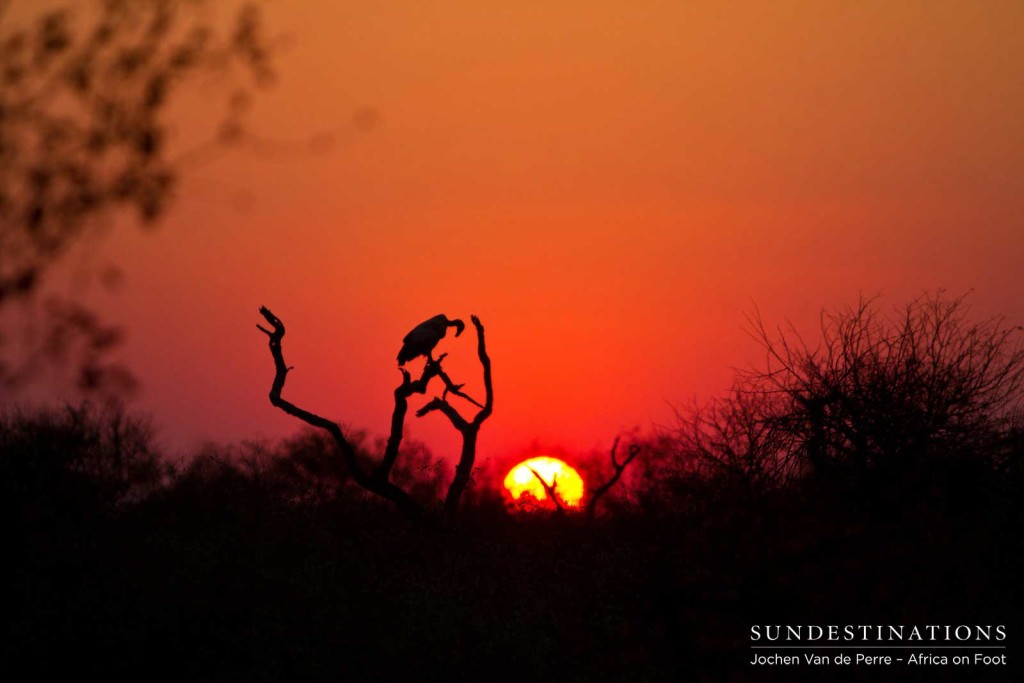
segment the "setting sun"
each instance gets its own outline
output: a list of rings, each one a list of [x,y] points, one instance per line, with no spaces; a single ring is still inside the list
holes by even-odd
[[[520,463],[511,469],[505,477],[503,484],[514,502],[525,503],[523,496],[527,494],[537,501],[544,501],[549,498],[544,484],[552,488],[564,507],[579,507],[583,498],[584,486],[583,479],[575,469],[563,461],[552,457],[542,456],[529,459]],[[543,485],[538,477],[544,481]]]

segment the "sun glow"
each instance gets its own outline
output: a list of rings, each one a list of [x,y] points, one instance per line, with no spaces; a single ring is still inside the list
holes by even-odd
[[[562,460],[544,456],[529,459],[513,467],[506,476],[503,483],[513,502],[524,509],[535,503],[548,500],[549,496],[544,484],[553,489],[555,494],[564,507],[577,508],[581,505],[584,491],[584,481],[576,470]],[[543,480],[543,484],[538,480],[538,476]]]

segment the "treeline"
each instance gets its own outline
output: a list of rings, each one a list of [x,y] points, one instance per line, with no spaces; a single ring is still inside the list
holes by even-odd
[[[86,402],[74,405],[29,410],[14,408],[0,412],[0,477],[3,503],[11,513],[45,513],[57,515],[79,511],[112,512],[151,500],[198,493],[205,488],[232,490],[250,489],[278,503],[309,507],[334,503],[343,499],[370,500],[365,492],[353,484],[329,436],[311,429],[278,441],[246,440],[236,444],[208,444],[187,455],[170,456],[159,448],[150,418],[129,412],[120,404],[99,405]],[[409,442],[391,478],[426,498],[439,496],[447,470],[443,459],[435,458],[423,443]],[[357,445],[360,459],[372,464],[374,449],[365,433],[349,435]]]
[[[861,501],[891,504],[893,497],[913,498],[964,487],[976,479],[995,493],[1013,494],[1024,475],[1024,352],[1021,329],[996,318],[974,323],[963,300],[924,296],[894,315],[884,315],[872,301],[822,316],[819,337],[808,343],[792,331],[772,333],[759,317],[751,317],[751,330],[765,352],[765,366],[741,371],[727,396],[676,410],[674,422],[654,434],[628,439],[641,453],[606,507],[619,513],[692,508],[700,503],[687,492],[713,488],[753,498],[816,488]],[[245,481],[284,503],[308,505],[366,496],[351,481],[330,437],[310,429],[278,442],[250,440],[228,445],[211,445],[185,457],[159,453],[150,420],[119,407],[84,404],[54,409],[0,411],[0,449],[6,505],[25,505],[35,496],[52,508],[78,499],[98,507],[123,506],[179,487],[194,488],[218,480]],[[406,442],[390,479],[425,500],[438,499],[451,467],[419,442]],[[356,446],[358,460],[372,470],[385,445],[358,431],[347,436]],[[590,481],[608,480],[606,455],[595,454],[579,463]],[[477,486],[477,502],[495,497]]]
[[[821,671],[750,670],[748,628],[755,623],[1007,624],[1013,634],[1021,602],[1024,367],[1019,330],[999,320],[972,322],[963,301],[928,296],[886,316],[871,302],[823,316],[819,339],[804,344],[791,330],[772,334],[756,316],[750,323],[766,354],[766,366],[741,373],[728,397],[679,410],[675,423],[657,433],[628,441],[640,452],[592,518],[572,514],[508,515],[498,494],[482,481],[469,489],[458,518],[411,519],[352,482],[330,436],[309,431],[279,442],[211,446],[178,461],[159,453],[149,421],[116,408],[82,406],[40,411],[5,410],[0,417],[0,501],[9,549],[3,660],[44,676],[72,660],[80,671],[111,679],[435,681],[466,680],[821,680]],[[423,446],[407,443],[390,476],[422,500],[441,500],[451,472]],[[369,470],[384,448],[365,435],[348,434]],[[586,473],[591,481],[608,481],[608,456],[599,453]],[[901,680],[953,680],[955,671],[909,671]]]

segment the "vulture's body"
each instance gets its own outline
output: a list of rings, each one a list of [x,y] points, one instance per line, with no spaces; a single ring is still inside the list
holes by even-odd
[[[464,328],[464,323],[458,319],[450,320],[443,313],[429,319],[420,324],[407,334],[403,340],[403,345],[397,357],[398,364],[402,365],[422,355],[432,359],[432,352],[438,342],[446,336],[447,328],[451,326],[456,327],[455,337],[460,335]]]

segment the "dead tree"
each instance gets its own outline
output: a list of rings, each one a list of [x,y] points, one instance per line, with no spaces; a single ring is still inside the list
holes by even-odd
[[[462,434],[462,448],[459,462],[444,502],[444,512],[451,517],[456,513],[460,499],[470,481],[475,460],[477,437],[482,423],[491,415],[493,408],[493,393],[491,373],[491,363],[486,351],[484,329],[478,317],[474,315],[470,318],[477,331],[479,360],[483,368],[483,375],[485,390],[485,401],[479,412],[470,421],[463,417],[447,400],[447,393],[453,393],[480,405],[461,392],[461,385],[453,385],[447,375],[439,373],[445,384],[445,393],[440,397],[435,397],[418,411],[416,416],[421,417],[433,411],[440,411],[448,417],[452,424]]]
[[[383,463],[372,473],[365,470],[357,455],[355,448],[345,436],[339,424],[299,407],[280,396],[290,367],[284,361],[281,343],[285,330],[283,323],[267,307],[261,307],[260,312],[270,325],[271,330],[260,325],[256,326],[269,337],[269,345],[275,365],[275,374],[269,396],[272,405],[314,427],[327,431],[338,447],[353,479],[358,485],[394,503],[399,510],[412,517],[420,517],[423,511],[423,507],[404,490],[389,481],[387,476],[394,457],[385,469]],[[432,373],[436,374],[437,369],[426,366],[422,378],[416,383],[412,382],[407,372],[403,372],[404,382],[396,391],[396,415],[405,413],[405,399],[415,391],[417,383],[422,383],[424,391]],[[396,438],[393,424],[389,448],[393,447],[397,458],[398,441],[402,438],[400,422]],[[400,394],[402,398],[401,412],[398,404]]]
[[[340,450],[350,474],[357,485],[394,503],[399,510],[413,517],[422,516],[424,507],[399,486],[390,481],[390,475],[399,455],[409,398],[414,394],[425,394],[431,379],[439,378],[445,387],[441,397],[435,398],[416,414],[421,416],[437,408],[447,413],[463,436],[463,453],[445,500],[445,510],[454,515],[460,497],[468,484],[475,458],[476,433],[482,423],[492,412],[493,400],[489,359],[484,346],[483,327],[474,315],[473,322],[477,329],[479,342],[478,350],[483,367],[487,400],[483,406],[462,390],[463,384],[455,384],[440,364],[447,354],[426,361],[419,379],[413,380],[408,370],[401,369],[403,381],[394,391],[395,402],[389,435],[381,461],[371,471],[364,467],[353,446],[337,423],[295,405],[281,396],[289,366],[284,361],[281,343],[285,330],[283,323],[265,306],[259,310],[271,327],[256,326],[269,337],[269,345],[275,365],[275,374],[269,397],[274,406],[310,425],[328,432]],[[471,423],[464,420],[446,400],[449,394],[458,396],[482,408]]]
[[[631,444],[628,449],[628,453],[625,459],[620,463],[617,458],[617,450],[620,440],[617,436],[611,449],[610,456],[614,471],[609,480],[595,490],[587,504],[585,510],[588,518],[594,518],[598,502],[618,483],[624,471],[640,453],[642,449],[639,444]]]

